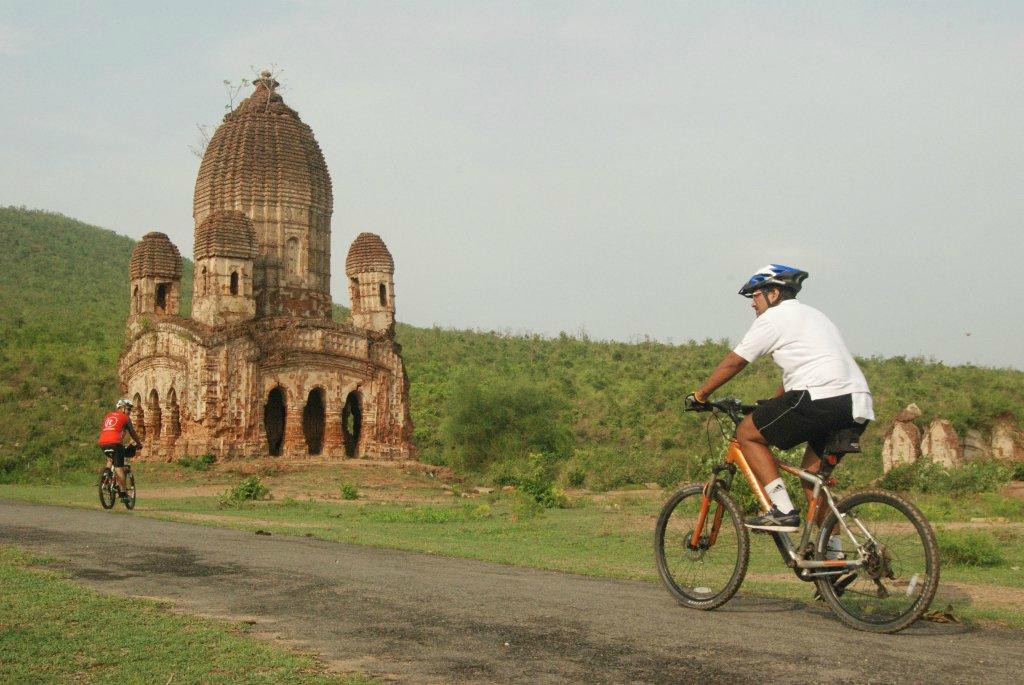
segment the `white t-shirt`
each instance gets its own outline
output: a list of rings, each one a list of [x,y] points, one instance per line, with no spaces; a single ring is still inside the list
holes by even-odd
[[[784,301],[768,309],[758,317],[733,352],[751,363],[768,352],[783,372],[783,386],[785,390],[807,390],[812,400],[834,397],[850,393],[853,401],[853,418],[860,423],[874,419],[871,395],[865,378],[846,346],[836,326],[819,310],[792,299]]]

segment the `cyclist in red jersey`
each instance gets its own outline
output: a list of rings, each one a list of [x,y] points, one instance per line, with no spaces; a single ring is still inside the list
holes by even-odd
[[[106,414],[103,419],[97,444],[107,457],[107,468],[113,467],[115,475],[115,480],[119,493],[122,498],[126,497],[124,468],[126,455],[126,451],[122,441],[124,430],[128,431],[135,444],[136,449],[142,449],[142,443],[131,422],[129,415],[133,405],[128,399],[120,399],[116,404],[115,410]]]

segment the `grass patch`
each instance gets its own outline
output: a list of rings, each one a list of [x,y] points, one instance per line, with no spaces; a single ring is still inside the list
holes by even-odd
[[[77,585],[50,572],[31,567],[41,561],[16,548],[0,547],[0,642],[0,682],[164,683],[169,682],[235,683],[371,683],[363,677],[330,675],[313,658],[264,644],[245,634],[242,625],[171,613],[156,602],[102,595]]]
[[[1004,546],[993,534],[985,531],[973,531],[969,532],[941,530],[937,532],[938,544],[943,563],[953,564],[972,567],[992,567],[999,566],[1005,563]]]

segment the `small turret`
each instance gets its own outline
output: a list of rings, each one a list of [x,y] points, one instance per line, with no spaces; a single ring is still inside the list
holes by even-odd
[[[196,320],[214,326],[252,319],[255,315],[256,305],[253,290],[253,262],[255,254],[255,232],[251,221],[242,212],[231,210],[215,210],[205,218],[196,230],[194,252],[195,269],[194,273],[192,317]]]
[[[170,241],[166,234],[159,232],[151,232],[146,234],[133,250],[130,261],[130,304],[130,318],[142,315],[178,315],[180,302],[180,282],[182,274],[182,261],[179,251]]]
[[[346,274],[349,279],[349,287],[352,310],[352,322],[357,327],[383,333],[392,334],[395,320],[394,269],[393,259],[382,239],[376,234],[363,232],[359,234],[351,246],[346,261]]]

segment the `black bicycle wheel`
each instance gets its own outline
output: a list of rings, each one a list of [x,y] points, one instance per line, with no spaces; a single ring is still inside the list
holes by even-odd
[[[745,575],[749,559],[749,537],[738,508],[724,490],[717,488],[697,549],[692,549],[690,543],[695,529],[702,500],[703,484],[690,484],[673,493],[663,506],[656,525],[654,537],[655,556],[658,570],[665,587],[679,602],[687,607],[704,610],[714,609],[725,603],[736,593]],[[710,538],[714,518],[719,511],[722,518],[717,538],[712,545]]]
[[[116,494],[114,486],[114,478],[113,473],[109,468],[104,468],[101,472],[98,483],[98,492],[101,505],[104,509],[112,509],[116,500]]]
[[[125,489],[127,496],[122,501],[125,507],[130,510],[135,508],[136,500],[136,489],[134,475],[130,472],[125,473]]]
[[[823,523],[816,547],[817,558],[828,558],[827,544],[831,533],[841,534],[843,556],[849,560],[863,558],[864,565],[848,573],[816,581],[820,594],[844,624],[860,630],[883,633],[898,632],[913,623],[928,609],[938,587],[940,567],[936,537],[930,524],[915,506],[896,494],[878,489],[851,494],[836,505],[854,539],[840,529],[835,512],[830,512]],[[839,556],[833,550],[829,557]]]

